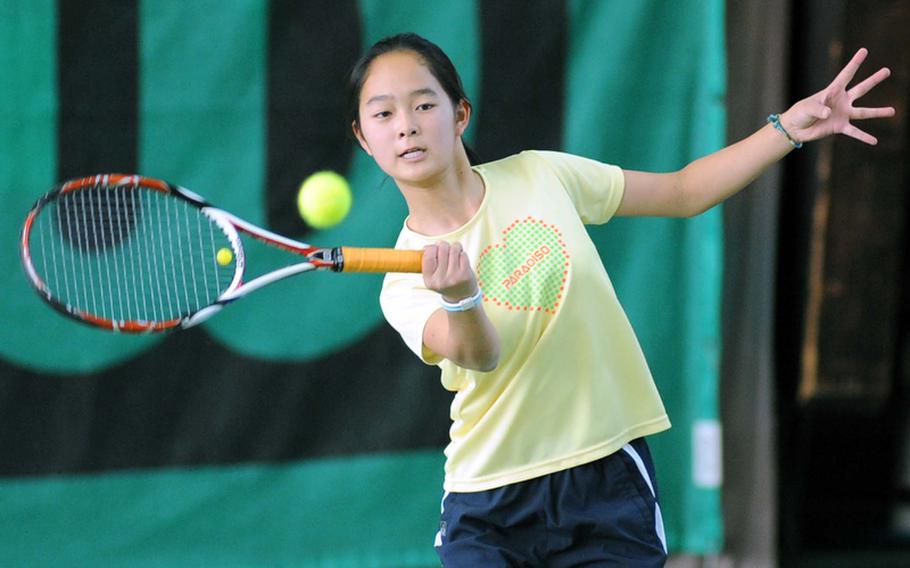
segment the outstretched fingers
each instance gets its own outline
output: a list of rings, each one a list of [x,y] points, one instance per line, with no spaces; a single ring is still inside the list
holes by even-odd
[[[870,145],[876,145],[878,141],[875,137],[869,134],[853,125],[848,123],[842,131],[843,134]]]
[[[890,117],[895,115],[895,109],[892,107],[877,107],[873,108],[863,107],[856,107],[851,109],[850,116],[850,120],[861,120],[877,118],[883,118]]]
[[[878,71],[853,87],[847,92],[850,99],[855,100],[859,99],[884,80],[890,76],[890,69],[886,68],[883,68]]]
[[[853,107],[854,101],[865,95],[890,76],[890,70],[885,66],[847,90],[847,86],[853,81],[858,69],[868,56],[868,51],[863,48],[858,50],[846,65],[828,86],[814,95],[796,103],[786,113],[788,130],[793,137],[803,142],[817,140],[836,133],[841,133],[870,145],[877,144],[877,139],[853,125],[851,121],[895,116],[895,109],[891,107]]]
[[[860,48],[852,58],[831,83],[830,87],[840,91],[845,91],[848,85],[852,80],[867,55],[869,51],[864,48]]]
[[[880,83],[889,77],[891,73],[889,68],[883,68],[878,71],[853,87],[847,92],[849,99],[853,101],[865,95]],[[849,120],[863,120],[868,119],[890,117],[895,115],[895,109],[892,107],[854,107],[850,109]],[[872,136],[857,128],[851,125],[848,132],[846,128],[843,133],[869,144],[876,144],[877,140]]]

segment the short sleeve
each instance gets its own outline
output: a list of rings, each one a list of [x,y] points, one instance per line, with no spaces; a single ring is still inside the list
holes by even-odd
[[[556,176],[578,211],[580,217],[585,224],[602,224],[610,220],[618,209],[623,196],[625,180],[621,167],[574,155],[550,151],[538,151],[534,153],[540,156]]]
[[[443,359],[423,345],[423,332],[429,318],[440,307],[438,293],[425,288],[421,274],[388,273],[385,278],[380,296],[380,305],[385,319],[400,335],[408,347],[425,363],[433,365],[437,364]]]

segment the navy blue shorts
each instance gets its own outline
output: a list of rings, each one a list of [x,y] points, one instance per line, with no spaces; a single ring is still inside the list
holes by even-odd
[[[576,566],[660,567],[665,564],[667,556],[665,539],[652,460],[644,438],[631,442],[615,453],[600,460],[530,480],[486,491],[467,493],[446,493],[435,547],[445,568],[545,566],[554,568]]]

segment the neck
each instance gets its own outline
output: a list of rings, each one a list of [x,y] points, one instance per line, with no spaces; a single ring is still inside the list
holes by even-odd
[[[440,174],[438,178],[421,185],[405,184],[398,184],[407,203],[409,211],[408,228],[418,233],[429,236],[446,234],[460,228],[472,218],[479,208],[483,200],[485,189],[479,175],[472,170],[466,155],[462,150],[452,166]]]

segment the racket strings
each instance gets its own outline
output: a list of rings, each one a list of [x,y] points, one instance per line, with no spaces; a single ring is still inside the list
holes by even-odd
[[[216,260],[218,249],[231,247],[229,240],[199,208],[177,197],[157,190],[129,185],[106,186],[101,185],[61,194],[46,204],[35,220],[30,241],[30,253],[50,296],[69,310],[112,321],[164,322],[185,317],[214,302],[229,285],[234,275],[234,265],[222,266]]]

